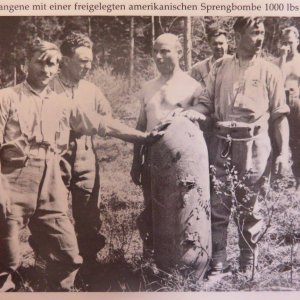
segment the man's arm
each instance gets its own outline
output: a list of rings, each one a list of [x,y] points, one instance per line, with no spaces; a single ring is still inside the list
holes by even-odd
[[[191,107],[185,109],[185,111],[181,114],[193,121],[198,121],[200,122],[205,120],[206,118],[202,115],[209,116],[214,112],[214,94],[217,69],[219,66],[219,64],[215,63],[212,68],[208,76],[207,84],[206,88],[202,89],[195,99]]]
[[[191,109],[197,111],[197,112],[205,115],[209,115],[211,114],[213,109],[211,105],[211,104],[201,102],[200,98],[199,100],[198,98],[198,102],[196,102],[193,106],[188,109]],[[200,99],[200,103],[199,101]]]
[[[201,65],[199,62],[192,66],[192,67],[189,73],[190,76],[200,83],[201,87],[204,88],[206,87],[205,81],[202,74],[201,69]]]
[[[3,90],[2,89],[0,96],[0,147],[4,140],[4,133],[6,125],[8,119],[10,104],[9,97],[6,97],[5,95],[5,91],[7,91],[7,89]]]
[[[120,122],[119,120],[111,118],[106,118],[106,135],[118,138],[127,142],[142,144],[146,143],[148,141],[149,133],[143,132],[136,129],[130,127]]]
[[[289,127],[286,115],[288,114],[290,110],[286,102],[286,99],[284,89],[282,74],[276,65],[270,65],[270,70],[268,80],[268,90],[270,109],[270,123],[274,136],[274,140],[278,151],[278,155],[276,159],[274,168],[275,174],[281,175],[285,173],[288,168],[289,141]]]
[[[141,144],[153,141],[153,137],[148,133],[136,130],[132,128],[109,116],[99,116],[99,114],[91,111],[87,112],[82,106],[76,105],[71,105],[70,126],[74,131],[89,135],[98,134],[102,136],[106,135],[118,138],[127,142],[136,143],[141,143]]]
[[[142,145],[134,143],[133,156],[133,161],[131,170],[130,174],[133,181],[136,185],[140,185],[141,183],[141,171],[142,167],[141,146]],[[136,129],[141,131],[144,132],[146,131],[147,121],[146,114],[144,106],[144,104],[142,103],[140,112],[137,124]]]
[[[4,141],[5,131],[5,127],[8,119],[9,113],[10,103],[9,98],[5,94],[7,90],[5,89],[0,92],[0,148]],[[6,218],[7,210],[7,205],[9,202],[9,197],[8,193],[4,192],[9,189],[6,185],[6,181],[5,177],[2,176],[1,171],[0,172],[0,203],[0,218],[4,219]],[[0,168],[1,166],[1,158],[0,160]]]
[[[284,114],[283,116],[279,117],[272,122],[272,123],[274,130],[275,141],[278,151],[279,149],[279,154],[276,159],[275,162],[274,170],[275,174],[280,175],[284,175],[288,169],[289,165],[288,166],[289,146],[288,148],[289,142],[289,127],[288,123],[287,118]]]
[[[206,120],[206,115],[209,115],[211,112],[210,104],[208,107],[207,95],[203,96],[205,97],[204,103],[201,102],[201,97],[203,93],[206,93],[205,89],[202,89],[194,95],[193,100],[190,105],[190,106],[184,109],[180,114],[182,116],[186,117],[192,121],[193,122],[197,121],[198,122],[202,122]]]
[[[283,79],[283,81],[285,81],[288,75],[288,68],[287,57],[289,50],[290,52],[289,46],[283,45],[280,49],[280,55],[278,59],[277,64],[279,67],[282,73]]]

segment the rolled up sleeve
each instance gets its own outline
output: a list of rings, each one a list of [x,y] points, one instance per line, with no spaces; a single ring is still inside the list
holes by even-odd
[[[101,116],[97,113],[92,111],[87,111],[82,105],[76,104],[77,105],[72,105],[70,108],[70,127],[76,132],[87,135],[99,134],[101,136],[105,136],[107,127],[106,125],[106,121],[105,121],[107,117]]]
[[[215,108],[214,107],[215,89],[217,69],[217,65],[215,64],[214,64],[208,76],[207,81],[206,87],[201,90],[195,102],[195,104],[200,104],[204,106],[208,109],[210,113],[214,113]]]
[[[215,113],[215,100],[216,94],[215,94],[217,82],[217,75],[219,71],[220,68],[222,67],[223,61],[222,59],[218,59],[213,65],[208,75],[207,80],[206,87],[203,89],[198,97],[198,104],[200,104],[206,107],[211,114]]]
[[[273,71],[269,76],[270,77],[268,83],[268,89],[270,109],[270,117],[272,121],[283,115],[287,115],[290,111],[289,107],[286,102],[286,98],[284,88],[283,78],[281,73],[278,67],[274,66],[274,70]]]

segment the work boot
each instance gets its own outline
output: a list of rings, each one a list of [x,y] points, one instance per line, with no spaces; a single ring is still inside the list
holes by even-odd
[[[151,215],[148,210],[145,209],[140,215],[137,219],[137,227],[139,231],[140,236],[143,242],[143,257],[146,259],[153,258],[154,251],[153,246],[152,222]]]
[[[254,245],[252,249],[248,248],[240,249],[239,265],[241,270],[248,269],[254,265],[256,268],[258,264],[258,254],[259,252],[258,245]],[[254,259],[254,264],[253,262]]]
[[[211,282],[215,282],[219,281],[224,278],[232,275],[231,268],[231,266],[226,263],[225,263],[220,262],[215,265],[210,267],[208,271],[206,273],[204,277],[204,280]]]
[[[256,266],[254,266],[254,273],[253,270],[253,265],[249,265],[241,267],[240,267],[236,273],[239,276],[245,279],[246,281],[250,281],[256,279],[256,280],[260,278],[260,275],[258,271],[258,267]]]
[[[97,263],[97,255],[100,250],[104,248],[106,240],[105,236],[104,236],[100,233],[95,233],[91,232],[86,234],[82,233],[77,236],[80,254],[83,258],[83,262],[86,264],[92,264]]]

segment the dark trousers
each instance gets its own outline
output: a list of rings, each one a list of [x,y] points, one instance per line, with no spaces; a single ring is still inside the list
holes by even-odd
[[[5,291],[6,287],[11,285],[7,282],[12,280],[11,274],[18,268],[21,263],[19,233],[24,226],[28,225],[32,235],[31,242],[34,246],[36,251],[47,261],[47,271],[49,290],[70,290],[74,284],[75,276],[83,260],[79,254],[75,231],[67,215],[68,203],[68,192],[64,184],[59,164],[60,157],[52,153],[47,159],[29,159],[26,166],[16,168],[9,166],[1,165],[1,174],[5,182],[5,189],[0,192],[7,194],[7,209],[4,215],[0,219],[0,290]]]
[[[73,216],[75,223],[75,229],[77,236],[80,253],[83,257],[85,261],[94,261],[98,252],[104,247],[105,241],[105,237],[99,232],[101,227],[100,210],[100,186],[99,173],[97,169],[95,179],[95,183],[92,191],[91,192],[78,187],[76,184],[72,184],[70,189],[72,198],[72,210]]]
[[[293,98],[291,94],[289,97],[288,103],[290,108],[290,114],[288,115],[288,119],[290,130],[290,148],[292,156],[292,169],[294,176],[300,180],[300,100],[298,96]]]
[[[210,158],[210,164],[215,168],[215,178],[224,185],[213,184],[211,199],[212,231],[212,266],[216,266],[220,264],[226,265],[227,257],[226,251],[227,241],[227,233],[233,200],[237,201],[235,208],[240,207],[235,220],[238,227],[239,237],[240,259],[240,266],[243,267],[253,263],[253,260],[256,249],[256,242],[260,235],[262,230],[263,221],[260,216],[259,211],[259,205],[258,196],[265,192],[263,190],[270,171],[270,154],[271,150],[270,141],[268,134],[261,134],[260,136],[248,141],[233,141],[231,147],[230,152],[226,158],[221,155],[226,147],[226,141],[217,137],[213,137],[209,148]],[[240,188],[234,189],[235,193],[231,196],[226,189],[232,184],[227,171],[233,167],[235,168],[237,177],[245,185]],[[249,176],[243,179],[247,172]],[[227,170],[225,164],[229,162]],[[249,188],[251,194],[247,193]]]
[[[80,253],[82,256],[85,262],[94,262],[99,251],[104,247],[105,241],[105,237],[99,232],[101,227],[100,210],[100,173],[98,160],[94,150],[93,139],[90,137],[85,136],[75,137],[71,137],[70,148],[65,158],[71,166],[71,181],[69,187],[72,199],[72,212],[75,223],[75,229],[77,236]]]
[[[141,238],[143,242],[143,248],[144,254],[148,255],[147,251],[148,252],[153,250],[153,231],[152,210],[151,187],[151,180],[150,155],[149,155],[150,148],[144,148],[143,158],[144,162],[142,166],[141,180],[144,200],[144,208],[137,220],[137,225]]]

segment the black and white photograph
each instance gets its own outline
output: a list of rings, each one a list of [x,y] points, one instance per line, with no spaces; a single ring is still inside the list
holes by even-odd
[[[179,292],[298,291],[300,287],[300,51],[299,43],[300,16],[254,16],[241,13],[237,16],[135,15],[83,16],[0,16],[0,292]]]

